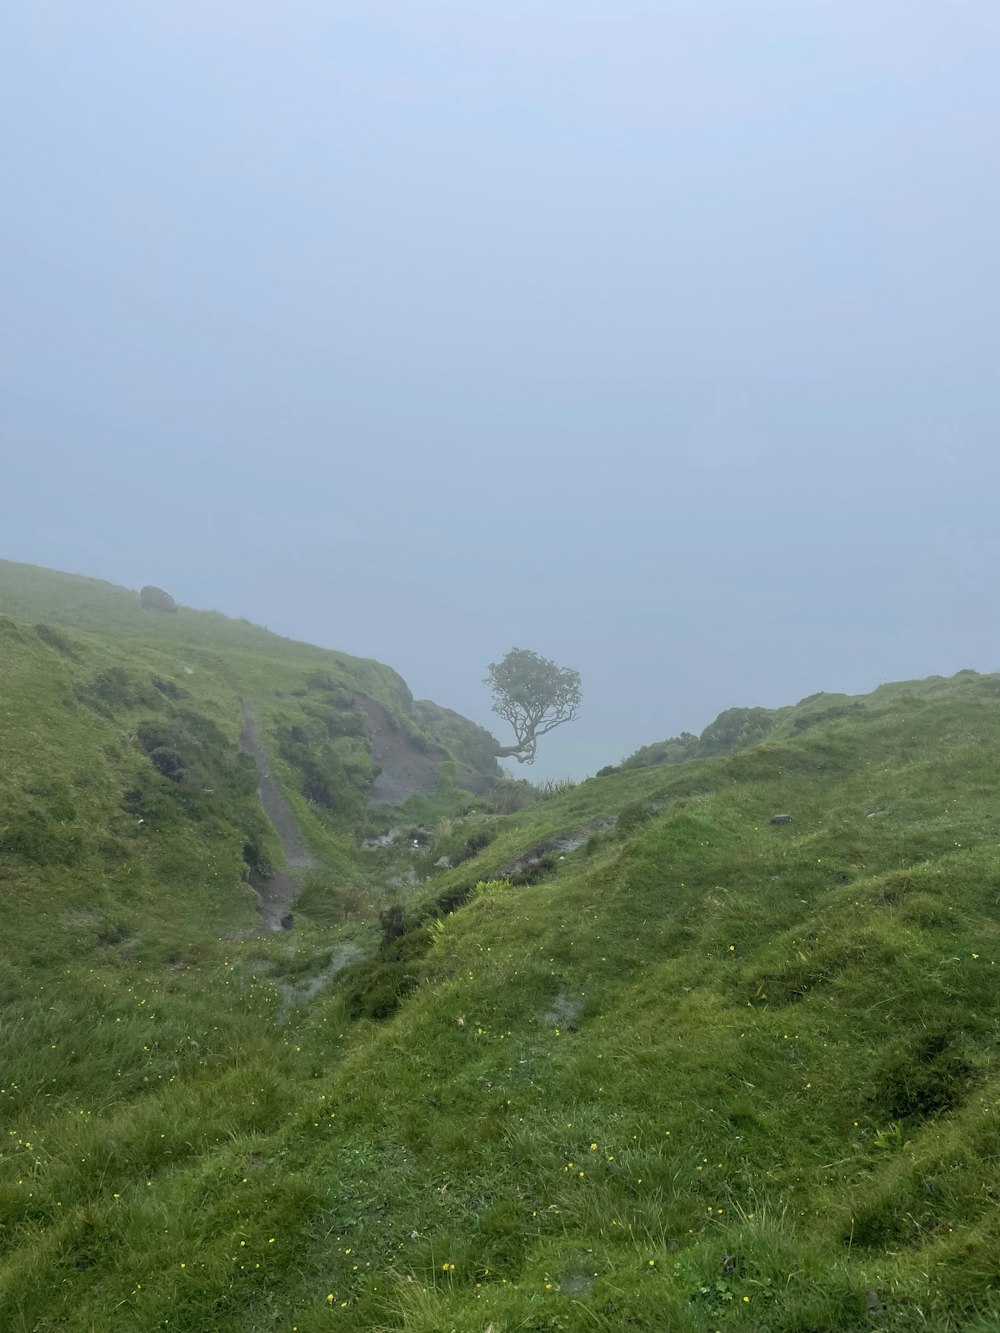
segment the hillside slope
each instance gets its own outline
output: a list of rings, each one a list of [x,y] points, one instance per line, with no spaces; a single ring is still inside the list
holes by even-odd
[[[280,723],[270,731],[275,773],[321,867],[306,879],[291,935],[260,935],[242,868],[280,858],[239,741],[241,694],[251,680],[274,718],[295,709],[299,728],[353,712],[343,679],[310,686],[314,665],[185,645],[186,676],[171,641],[0,621],[4,731],[0,890],[5,924],[0,1001],[4,1143],[0,1145],[0,1327],[22,1333],[88,1330],[475,1330],[828,1330],[995,1329],[1000,1319],[995,1257],[999,1238],[1000,820],[995,798],[1000,742],[1000,677],[974,675],[889,686],[856,701],[810,700],[785,711],[766,742],[692,760],[624,768],[541,799],[519,783],[458,800],[445,780],[438,808],[411,806],[421,827],[359,847],[352,813],[304,799],[302,756],[282,760]]]
[[[171,686],[188,686],[196,674],[229,686],[236,697],[254,705],[270,742],[285,763],[297,770],[299,791],[338,829],[356,826],[374,784],[389,789],[391,803],[402,803],[413,793],[433,794],[441,781],[478,792],[488,790],[501,776],[490,734],[461,716],[428,703],[417,704],[398,673],[379,663],[285,639],[251,623],[184,607],[175,615],[142,610],[135,592],[96,580],[0,560],[0,613],[20,622],[83,632],[97,660],[106,649],[110,660],[133,657],[143,668],[155,659]],[[368,719],[375,713],[393,728],[396,743],[381,749]],[[391,765],[407,771],[416,766],[418,778],[408,783],[395,780]],[[377,789],[372,799],[386,799]]]

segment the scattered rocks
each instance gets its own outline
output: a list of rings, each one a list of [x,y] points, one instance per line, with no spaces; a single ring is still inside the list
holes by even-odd
[[[498,872],[500,878],[519,874],[542,863],[544,858],[554,853],[571,853],[583,846],[587,839],[587,832],[574,831],[543,840],[526,849],[520,856],[502,866]]]
[[[363,849],[368,850],[376,850],[390,846],[400,834],[399,828],[394,828],[380,835],[363,839],[360,844]]]

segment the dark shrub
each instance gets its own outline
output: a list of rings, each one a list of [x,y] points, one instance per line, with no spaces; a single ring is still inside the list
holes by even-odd
[[[346,996],[348,1011],[353,1019],[365,1017],[378,1022],[385,1021],[394,1015],[407,995],[419,983],[419,977],[399,964],[373,965],[358,981],[358,985]]]
[[[155,674],[150,677],[153,687],[163,695],[171,699],[178,699],[182,692],[175,682],[161,677]]]
[[[467,884],[452,887],[443,891],[434,901],[423,915],[423,920],[448,915],[469,901],[474,891],[474,885]]]
[[[180,755],[174,750],[165,746],[158,746],[149,753],[150,760],[156,770],[163,776],[174,782],[180,782],[184,775],[184,766]]]
[[[244,843],[242,851],[242,858],[252,875],[265,879],[271,878],[273,872],[273,867],[269,858],[256,841],[249,841]]]
[[[392,946],[395,941],[408,933],[403,908],[398,904],[392,906],[380,913],[379,923],[381,931],[381,951],[384,955]]]
[[[452,866],[458,866],[471,859],[492,842],[496,836],[496,831],[488,829],[481,829],[471,835],[467,841],[456,851],[450,854],[450,859]]]
[[[154,750],[172,744],[173,740],[173,733],[157,722],[143,722],[137,727],[136,737],[143,750],[150,755]]]

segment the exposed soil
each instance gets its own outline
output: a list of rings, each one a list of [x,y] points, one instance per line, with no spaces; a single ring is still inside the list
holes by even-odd
[[[255,761],[259,779],[258,791],[265,813],[275,829],[285,858],[285,865],[268,879],[252,874],[249,881],[258,894],[258,910],[267,931],[278,932],[291,927],[290,909],[299,891],[300,880],[304,871],[316,868],[318,863],[307,847],[297,820],[274,776],[255,721],[248,705],[243,703],[244,726],[240,738],[241,748]]]
[[[532,845],[514,859],[503,865],[497,873],[501,877],[522,873],[527,869],[540,863],[546,856],[557,853],[564,855],[578,850],[587,841],[588,833],[584,831],[575,831],[570,833],[549,837]]]
[[[434,791],[437,781],[437,765],[448,758],[447,753],[438,747],[428,745],[426,749],[419,748],[408,734],[400,728],[393,717],[382,705],[360,693],[354,698],[365,719],[365,729],[371,748],[373,760],[382,770],[369,791],[372,802],[401,806],[413,794],[428,794]]]

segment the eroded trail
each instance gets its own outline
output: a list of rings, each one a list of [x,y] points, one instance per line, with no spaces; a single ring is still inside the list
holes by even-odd
[[[244,702],[242,706],[244,724],[240,739],[241,747],[254,761],[258,771],[259,793],[264,810],[278,837],[286,863],[268,879],[253,874],[250,881],[258,895],[258,909],[267,930],[277,932],[288,928],[290,908],[299,891],[300,881],[303,872],[317,867],[318,863],[306,845],[300,826],[272,771],[256,722],[248,704]]]

